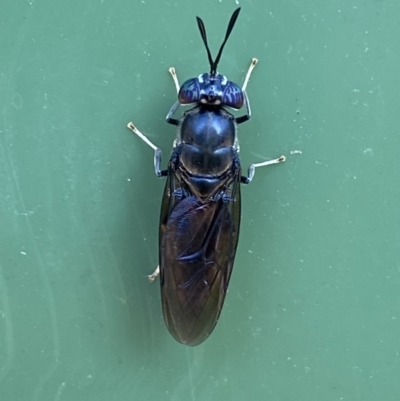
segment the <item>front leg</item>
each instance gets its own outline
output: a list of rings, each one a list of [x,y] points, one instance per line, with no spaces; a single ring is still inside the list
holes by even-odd
[[[246,115],[235,118],[235,123],[240,124],[244,122],[249,120],[251,116],[251,112],[250,105],[246,90],[249,80],[253,70],[258,62],[258,59],[254,58],[253,58],[250,65],[248,70],[242,87],[242,91],[244,96],[244,102],[246,109]]]
[[[174,67],[169,68],[169,70],[175,84],[176,89],[177,93],[178,94],[180,90],[180,87],[176,72]]]
[[[180,104],[178,100],[171,108],[166,117],[166,118],[167,123],[178,126],[180,122],[178,119],[172,118],[172,116],[176,111],[179,108]],[[179,95],[179,93],[180,87],[176,72],[174,67],[171,67],[169,70],[175,84],[176,90]]]
[[[172,117],[172,116],[176,111],[179,108],[180,104],[178,100],[171,108],[166,117],[166,119],[167,123],[178,126],[180,124],[180,120],[173,118]]]

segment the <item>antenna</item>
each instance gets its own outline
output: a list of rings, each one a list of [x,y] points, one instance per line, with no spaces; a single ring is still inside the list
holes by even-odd
[[[214,62],[213,61],[210,50],[208,46],[207,40],[205,27],[203,22],[201,18],[197,17],[196,16],[197,21],[201,36],[206,48],[209,61],[211,68],[212,68]]]
[[[241,9],[242,8],[237,8],[234,12],[231,17],[227,28],[224,40],[220,48],[217,56],[215,60],[213,61],[210,50],[208,46],[205,27],[203,22],[200,17],[196,17],[201,36],[203,41],[206,48],[209,61],[211,70],[210,69],[210,74],[215,74],[225,45],[235,24]]]

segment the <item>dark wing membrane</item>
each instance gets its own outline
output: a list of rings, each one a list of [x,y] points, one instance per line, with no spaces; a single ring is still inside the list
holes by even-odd
[[[179,196],[173,196],[179,192],[183,192],[184,188],[180,182],[176,177],[173,171],[174,167],[170,164],[165,187],[162,199],[160,218],[159,231],[159,254],[160,264],[162,259],[161,251],[162,245],[161,247],[163,237],[168,223],[169,217],[176,204],[180,202]]]
[[[160,252],[161,290],[164,318],[169,331],[178,342],[194,346],[204,341],[214,329],[223,305],[232,269],[238,241],[240,218],[240,188],[239,173],[228,189],[231,200],[224,199],[203,203],[194,196],[189,196],[176,200],[171,199],[171,188],[176,187],[177,181],[173,175],[168,177],[162,208],[160,226]]]

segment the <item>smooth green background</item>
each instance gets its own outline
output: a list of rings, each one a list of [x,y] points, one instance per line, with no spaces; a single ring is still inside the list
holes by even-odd
[[[71,0],[2,0],[0,7],[0,244],[0,401],[241,400],[329,401],[338,400],[386,401],[400,400],[400,240],[399,119],[400,1],[286,0],[229,1]],[[254,117],[240,128],[242,166],[286,154],[286,164],[257,170],[253,183],[243,189],[242,231],[235,267],[224,310],[214,333],[204,344],[191,349],[175,342],[164,327],[157,284],[150,285],[145,277],[157,265],[157,225],[163,182],[154,176],[152,150],[125,128],[130,119],[164,150],[164,166],[174,138],[174,128],[163,121],[177,95],[167,69],[175,65],[181,82],[208,70],[207,58],[195,22],[195,15],[203,16],[214,55],[220,45],[229,17],[239,2],[243,9],[220,63],[219,71],[240,84],[252,56],[260,59],[248,88]]]

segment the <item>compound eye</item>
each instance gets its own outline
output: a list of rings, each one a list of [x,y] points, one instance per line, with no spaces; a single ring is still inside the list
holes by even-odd
[[[178,95],[178,99],[181,105],[182,104],[187,104],[198,103],[200,100],[200,83],[198,79],[199,78],[193,78],[184,82],[181,87]]]
[[[225,86],[224,89],[223,93],[222,100],[223,105],[230,107],[234,109],[240,109],[243,105],[244,101],[244,97],[242,89],[236,84],[232,81],[228,81]]]

